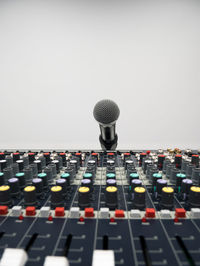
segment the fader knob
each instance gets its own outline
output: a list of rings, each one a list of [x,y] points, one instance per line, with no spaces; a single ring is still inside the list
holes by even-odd
[[[174,204],[174,189],[171,187],[164,187],[162,188],[161,199],[161,206],[164,208],[168,209],[172,209]]]
[[[90,204],[90,190],[89,188],[84,186],[85,187],[81,186],[78,190],[78,205],[82,208],[88,207]]]
[[[4,185],[0,186],[0,205],[4,205],[9,206],[11,202],[10,187],[7,185]]]
[[[189,202],[191,207],[194,208],[200,208],[200,187],[198,186],[193,186],[190,188],[189,195]]]
[[[28,186],[24,188],[24,204],[27,206],[35,206],[37,202],[36,201],[36,190],[35,186]]]
[[[118,201],[117,190],[118,190],[116,186],[108,186],[107,188],[106,186],[105,197],[106,206],[110,208],[111,209],[115,209],[113,208],[117,207]]]
[[[64,206],[63,205],[63,201],[64,197],[63,196],[62,187],[60,186],[53,186],[51,189],[51,205],[53,208],[58,207]]]
[[[145,208],[145,199],[146,189],[143,187],[135,187],[134,192],[133,204],[134,208],[139,209],[141,210]]]

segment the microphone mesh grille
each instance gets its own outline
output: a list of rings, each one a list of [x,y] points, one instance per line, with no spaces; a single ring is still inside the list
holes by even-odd
[[[119,108],[115,102],[111,100],[107,99],[106,99],[99,101],[95,106],[93,112],[94,118],[99,122],[103,124],[108,124],[113,122],[117,120],[119,116],[120,112]]]

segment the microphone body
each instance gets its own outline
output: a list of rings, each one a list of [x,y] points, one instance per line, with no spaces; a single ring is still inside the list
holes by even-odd
[[[116,103],[110,100],[100,100],[95,106],[93,111],[94,117],[99,123],[100,131],[99,141],[103,150],[115,150],[117,146],[118,137],[116,133],[116,120],[118,119],[120,111]]]
[[[101,146],[103,150],[115,150],[117,146],[118,137],[115,131],[116,125],[116,123],[114,122],[110,124],[99,124],[101,135],[100,133],[99,139]]]

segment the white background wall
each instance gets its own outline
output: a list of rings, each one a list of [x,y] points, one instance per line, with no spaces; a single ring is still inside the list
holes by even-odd
[[[99,148],[98,136],[99,132],[98,124],[93,118],[93,107],[98,100],[108,98],[115,100],[121,109],[121,114],[117,124],[117,130],[119,137],[119,143],[118,148],[138,148],[187,147],[200,148],[199,138],[200,134],[199,103],[200,95],[200,1],[188,0],[138,0],[134,1],[122,0],[18,0],[0,0],[0,148]]]

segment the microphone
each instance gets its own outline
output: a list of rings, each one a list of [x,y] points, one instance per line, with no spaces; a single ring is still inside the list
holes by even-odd
[[[107,99],[105,99],[98,102],[97,103],[94,108],[93,113],[94,117],[99,124],[100,128],[100,133],[99,139],[101,146],[103,150],[115,150],[117,146],[118,137],[115,131],[116,121],[118,119],[120,112],[119,108],[115,102],[111,100]]]

